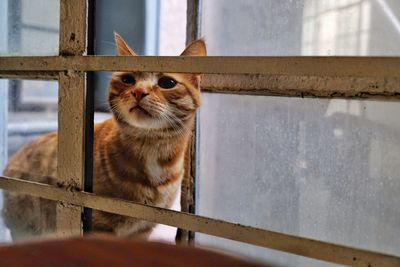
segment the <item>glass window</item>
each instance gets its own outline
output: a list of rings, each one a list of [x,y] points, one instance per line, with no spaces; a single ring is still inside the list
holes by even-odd
[[[59,37],[59,1],[47,0],[0,0],[0,55],[54,55],[58,54]],[[9,90],[10,100],[9,106],[12,111],[23,110],[27,111],[38,110],[42,110],[57,105],[57,95],[56,82],[30,81],[3,81],[2,86]]]
[[[203,94],[203,105],[200,111],[200,165],[198,181],[197,214],[263,228],[351,246],[400,255],[399,225],[400,203],[400,164],[400,124],[397,117],[400,111],[400,103],[379,101],[327,99],[310,99],[218,94]],[[249,246],[232,245],[228,242],[219,242],[214,238],[203,235],[196,235],[196,240],[201,244],[219,245],[244,252],[249,251]],[[273,259],[272,254],[261,253],[249,252],[255,256]],[[288,266],[311,266],[300,262]]]
[[[399,176],[400,144],[398,140],[400,125],[395,115],[400,111],[400,103],[384,101],[309,99],[217,94],[203,94],[203,105],[200,111],[199,158],[196,199],[196,210],[198,214],[287,233],[358,247],[400,255],[398,236],[400,232],[398,225],[400,200],[398,193],[400,189]],[[217,1],[203,0],[202,5],[201,35],[205,37],[209,55],[268,56],[319,55],[400,55],[400,3],[392,0],[353,0],[331,1],[305,0],[264,1],[260,0],[242,1]],[[205,235],[196,234],[196,242],[241,252],[275,264],[287,266],[321,266],[321,263],[290,255]]]
[[[232,0],[222,0],[218,1],[204,0],[202,7],[202,35],[206,38],[210,55],[361,55],[400,55],[400,2],[395,0],[351,0],[331,1],[309,0],[288,0],[278,1],[252,0],[248,1]]]
[[[3,170],[11,156],[21,147],[39,135],[57,130],[57,104],[58,86],[56,81],[4,80],[0,80],[0,172],[3,174]],[[0,0],[0,55],[58,55],[59,29],[59,1],[47,0]],[[29,212],[29,206],[24,212],[21,207],[21,213],[26,213],[26,218],[15,217],[5,223],[5,207],[3,207],[3,191],[0,197],[0,204],[3,214],[0,220],[0,242],[11,241],[11,232],[5,225],[18,224],[24,220],[29,221],[43,218],[50,215],[51,211],[43,209],[40,215]],[[33,237],[23,231],[16,230],[13,235],[18,239],[27,239]],[[52,231],[46,230],[38,224],[31,235],[43,235]],[[42,206],[43,201],[32,197],[30,204]]]
[[[54,81],[10,80],[0,80],[0,92],[1,96],[0,101],[1,116],[0,121],[0,145],[2,149],[0,156],[0,171],[2,174],[6,164],[10,163],[13,156],[18,150],[38,136],[57,130],[57,107],[58,83]],[[15,197],[16,193],[6,193],[6,200],[9,204],[4,206],[3,192],[0,198],[0,204],[2,211],[2,215],[0,221],[0,241],[10,241],[12,234],[15,240],[29,239],[35,236],[48,234],[54,231],[54,227],[44,226],[44,218],[50,216],[55,217],[55,205],[47,205],[55,202],[41,200],[38,198],[28,198],[23,196]],[[36,169],[19,166],[17,160],[13,159],[13,167],[8,166],[8,170],[5,174],[12,177],[18,178],[22,178],[27,176],[26,172],[29,171],[29,178],[36,181],[47,182],[49,181],[40,179],[42,177],[51,177],[50,173],[42,173],[40,168]],[[34,207],[40,207],[41,214],[37,214],[38,209],[34,209]],[[36,221],[39,224],[33,225],[27,225]],[[56,140],[52,147],[56,150]],[[27,214],[25,218],[21,217],[23,214]],[[23,226],[25,219],[27,224]],[[8,198],[11,194],[14,197]],[[10,226],[13,230],[10,232]],[[54,208],[47,206],[54,206]]]

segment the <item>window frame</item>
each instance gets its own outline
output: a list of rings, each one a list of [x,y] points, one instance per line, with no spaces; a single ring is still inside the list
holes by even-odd
[[[400,57],[145,57],[87,56],[88,16],[88,2],[84,0],[60,0],[60,56],[36,57],[0,57],[0,78],[28,78],[59,80],[59,113],[58,176],[64,183],[64,188],[8,177],[0,176],[0,188],[58,201],[57,212],[57,227],[61,236],[81,235],[83,231],[82,224],[83,207],[96,209],[178,227],[187,231],[199,232],[298,255],[339,264],[363,266],[400,266],[400,257],[331,243],[293,235],[271,231],[191,214],[193,201],[185,198],[193,196],[193,180],[196,175],[196,157],[195,134],[187,156],[192,159],[186,163],[185,181],[191,186],[182,197],[185,205],[182,212],[155,207],[124,200],[100,196],[89,192],[84,184],[89,175],[87,161],[92,159],[88,140],[93,137],[87,123],[93,111],[90,101],[93,96],[88,92],[86,74],[95,71],[135,70],[140,71],[206,73],[203,86],[207,92],[240,93],[255,95],[265,95],[359,98],[381,98],[399,100],[400,96]],[[188,42],[198,36],[199,0],[193,1],[188,0]],[[182,240],[192,241],[193,234],[183,231]],[[342,79],[341,88],[338,92],[335,79]],[[244,89],[241,85],[254,81],[252,86]],[[229,75],[235,79],[224,79],[220,74]],[[328,86],[320,81],[327,81]]]

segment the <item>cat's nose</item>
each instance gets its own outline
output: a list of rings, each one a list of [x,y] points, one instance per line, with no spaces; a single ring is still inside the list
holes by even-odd
[[[149,95],[149,94],[146,89],[140,88],[135,88],[131,91],[131,95],[132,94],[134,98],[135,96],[136,101],[139,101],[146,96]]]

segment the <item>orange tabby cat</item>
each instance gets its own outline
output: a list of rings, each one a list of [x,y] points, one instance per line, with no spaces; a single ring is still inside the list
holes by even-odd
[[[184,156],[194,122],[195,113],[200,104],[200,75],[192,74],[127,72],[115,72],[112,76],[109,92],[109,103],[114,117],[94,126],[94,161],[93,190],[96,194],[125,199],[167,208],[171,207],[182,182],[184,170]],[[12,234],[13,239],[24,238],[55,230],[55,203],[49,201],[9,192],[5,194],[4,219]],[[57,133],[50,133],[37,138],[18,151],[10,160],[4,174],[8,176],[53,184],[57,184],[56,172],[57,162]],[[93,210],[92,221],[94,231],[110,231],[124,236],[148,235],[154,226],[152,223],[108,213]],[[181,55],[186,56],[206,56],[205,42],[198,40],[188,46]],[[119,35],[115,33],[115,39],[119,55],[132,56],[137,55]]]

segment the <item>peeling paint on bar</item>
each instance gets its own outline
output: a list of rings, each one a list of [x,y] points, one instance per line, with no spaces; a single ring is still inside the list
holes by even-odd
[[[234,240],[298,255],[335,263],[353,266],[372,267],[396,267],[400,266],[400,257],[373,252],[306,238],[257,228],[191,214],[136,203],[129,201],[107,197],[99,196],[94,194],[48,185],[19,179],[0,176],[0,188],[5,190],[14,191],[48,199],[91,208],[113,213],[137,218],[157,223],[165,224],[193,231]]]

